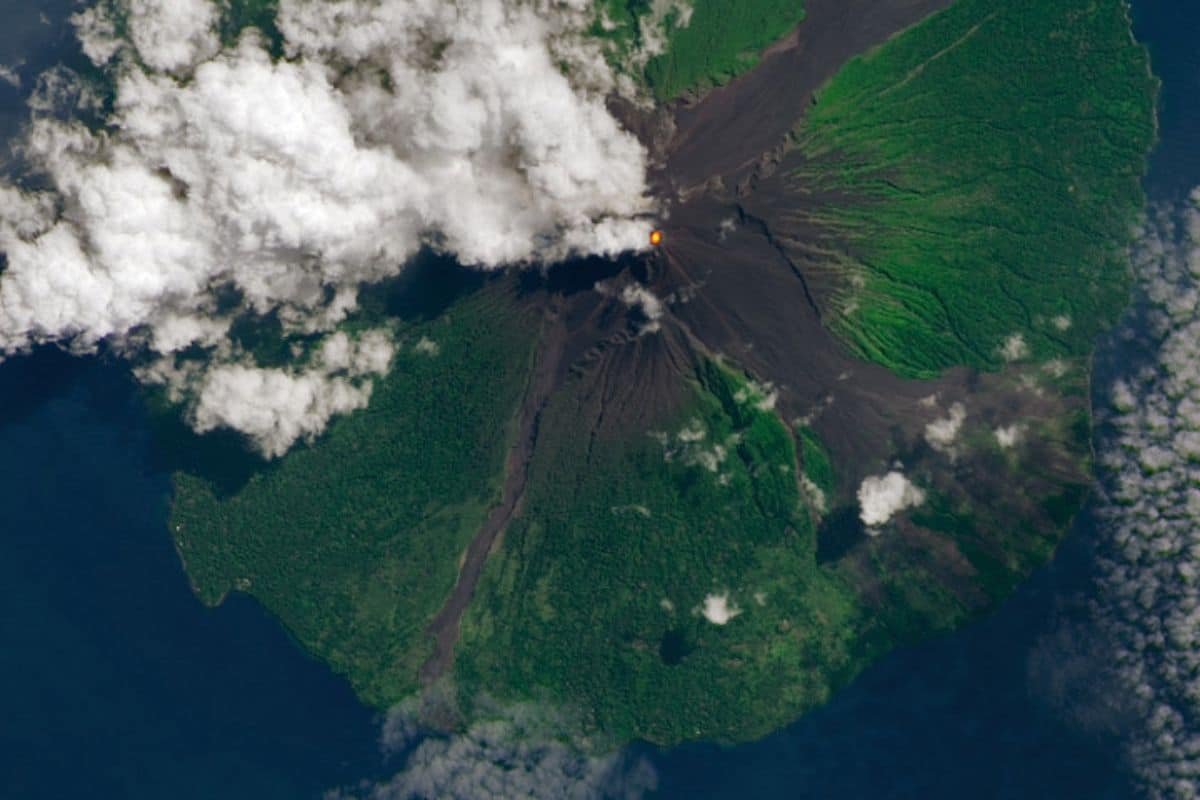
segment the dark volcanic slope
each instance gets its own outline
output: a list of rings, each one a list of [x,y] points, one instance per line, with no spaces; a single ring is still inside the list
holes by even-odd
[[[621,271],[595,275],[616,289],[639,282],[670,302],[659,334],[640,336],[628,308],[610,294],[593,291],[587,265],[575,265],[569,286],[557,285],[555,273],[527,288],[529,301],[544,305],[548,319],[506,473],[502,496],[466,553],[456,587],[429,628],[437,646],[421,677],[428,682],[445,673],[452,663],[461,617],[474,593],[485,560],[519,507],[538,434],[537,418],[549,395],[571,377],[583,380],[585,405],[578,410],[580,436],[626,435],[667,418],[685,393],[682,385],[701,354],[722,354],[780,389],[781,413],[795,417],[825,411],[817,424],[832,443],[835,456],[866,471],[894,453],[893,430],[914,434],[930,415],[918,402],[939,387],[899,380],[882,368],[858,362],[825,330],[803,280],[777,248],[766,225],[743,219],[725,186],[747,186],[760,164],[772,160],[815,92],[849,59],[949,4],[951,0],[808,0],[806,21],[767,52],[757,68],[692,105],[676,108],[672,137],[663,137],[660,115],[640,116],[626,107],[622,115],[666,167],[653,178],[668,210],[667,243],[646,259],[629,261]],[[946,396],[964,393],[967,377],[963,372],[945,379]],[[725,219],[739,221],[732,233],[719,230]]]
[[[881,43],[935,11],[949,6],[953,0],[806,0],[806,19],[797,29],[767,51],[757,68],[707,95],[699,104],[679,109],[675,117],[676,130],[668,146],[665,175],[658,176],[666,191],[674,189],[685,197],[715,178],[730,189],[741,189],[765,156],[769,160],[810,102],[815,90],[832,77],[847,60]]]

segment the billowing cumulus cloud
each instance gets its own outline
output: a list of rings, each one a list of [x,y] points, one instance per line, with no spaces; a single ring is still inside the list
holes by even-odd
[[[277,19],[286,58],[273,61],[256,30],[223,47],[216,32],[222,7],[210,0],[106,0],[75,17],[85,54],[109,70],[115,93],[106,125],[90,127],[38,105],[22,152],[45,191],[0,185],[0,247],[7,260],[0,278],[0,357],[50,342],[86,353],[103,344],[160,362],[139,373],[181,389],[174,377],[185,372],[197,429],[220,425],[244,431],[270,456],[319,430],[330,415],[361,407],[369,397],[369,383],[297,367],[265,371],[255,366],[228,338],[231,322],[246,314],[277,317],[286,333],[328,334],[355,308],[358,286],[397,274],[416,250],[429,245],[479,269],[556,261],[573,254],[611,254],[643,246],[648,233],[644,150],[605,109],[615,81],[599,51],[583,34],[592,14],[585,0],[446,0],[282,0]],[[207,351],[206,376],[172,362],[182,350]],[[290,402],[268,409],[269,398],[288,395]]]
[[[1129,330],[1152,358],[1117,383],[1112,392],[1112,408],[1102,417],[1105,506],[1101,570],[1102,591],[1095,610],[1112,644],[1108,655],[1123,686],[1117,690],[1136,706],[1137,725],[1128,726],[1131,758],[1153,798],[1176,800],[1200,796],[1200,354],[1200,211],[1191,206],[1178,213],[1161,212],[1150,222],[1135,261],[1139,274],[1139,316]]]

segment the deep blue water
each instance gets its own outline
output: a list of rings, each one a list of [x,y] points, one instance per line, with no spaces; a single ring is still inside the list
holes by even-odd
[[[354,698],[346,683],[301,652],[275,621],[250,600],[237,596],[216,610],[204,608],[190,591],[165,526],[169,486],[167,474],[156,467],[145,416],[125,368],[46,351],[0,364],[0,800],[87,798],[98,800],[316,799],[328,788],[378,773],[378,720]],[[0,64],[18,67],[22,89],[0,82],[0,140],[9,141],[26,117],[22,99],[42,69],[72,56],[71,37],[63,21],[73,5],[69,0],[34,3],[0,0]]]
[[[317,797],[323,789],[377,770],[376,723],[342,681],[302,654],[277,623],[251,601],[237,597],[216,610],[205,609],[191,594],[166,531],[167,476],[149,469],[150,443],[135,390],[120,368],[45,352],[0,368],[0,630],[0,798],[290,798]]]
[[[379,772],[377,720],[354,699],[345,683],[305,656],[255,603],[235,596],[215,611],[201,606],[191,594],[165,529],[168,477],[155,466],[146,420],[122,366],[42,352],[0,365],[0,798],[39,798],[306,798]],[[1042,638],[1073,613],[1072,602],[1088,587],[1086,523],[1056,559],[994,616],[951,637],[896,654],[871,670],[824,708],[764,742],[731,749],[695,745],[664,754],[651,752],[665,798],[1127,798],[1135,795],[1119,766],[1117,742],[1066,724],[1044,685],[1029,678]],[[1138,33],[1152,48],[1156,70],[1164,79],[1162,142],[1147,186],[1154,197],[1173,198],[1200,182],[1200,2],[1146,0],[1134,3]],[[68,43],[60,23],[72,3],[0,1],[0,65],[21,62],[26,85],[42,67],[64,57]],[[20,92],[0,83],[0,137],[9,138],[21,120]]]

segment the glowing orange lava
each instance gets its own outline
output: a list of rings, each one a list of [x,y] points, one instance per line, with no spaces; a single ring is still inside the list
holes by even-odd
[[[663,240],[663,234],[661,230],[655,230],[650,233],[649,241],[652,246],[659,246]]]

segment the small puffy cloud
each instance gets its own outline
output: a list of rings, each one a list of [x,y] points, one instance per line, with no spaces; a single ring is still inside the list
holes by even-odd
[[[691,418],[674,436],[660,431],[649,434],[663,447],[664,460],[668,462],[677,462],[690,466],[697,466],[711,473],[718,473],[730,452],[730,448],[738,442],[738,434],[733,434],[723,442],[709,442],[709,432],[700,418]],[[724,474],[718,477],[719,485],[727,485],[730,477]]]
[[[1062,378],[1068,373],[1069,369],[1068,363],[1062,359],[1055,358],[1048,361],[1043,364],[1042,368],[1044,372],[1054,378]]]
[[[999,353],[1004,360],[1010,362],[1018,361],[1028,357],[1030,351],[1022,333],[1014,333],[1006,338],[999,348]]]
[[[197,432],[204,433],[224,426],[244,433],[265,458],[282,456],[297,440],[310,441],[323,431],[333,416],[364,408],[368,404],[373,386],[367,375],[387,373],[395,348],[385,331],[369,331],[353,342],[343,331],[327,336],[308,367],[298,369],[262,368],[249,363],[215,363],[202,370],[175,369],[166,358],[139,374],[145,382],[165,384],[177,399],[191,398],[189,419]]]
[[[730,234],[736,230],[738,224],[736,217],[729,217],[724,219],[719,223],[718,230],[718,241],[724,243]]]
[[[1070,316],[1065,314],[1060,314],[1052,318],[1051,322],[1055,329],[1062,332],[1069,330],[1072,324],[1072,320]]]
[[[5,65],[0,64],[0,81],[16,89],[20,89],[22,84],[21,77],[18,71],[19,65],[15,66]]]
[[[722,626],[743,612],[729,599],[728,593],[709,593],[705,598],[700,610],[701,615],[712,624]]]
[[[960,402],[956,402],[951,405],[948,415],[927,424],[924,433],[926,441],[936,450],[947,453],[951,452],[967,416],[965,406]]]
[[[418,353],[429,356],[437,356],[440,352],[440,345],[435,341],[425,336],[421,336],[414,346],[414,350]]]
[[[1022,433],[1022,425],[1014,424],[995,428],[993,432],[995,438],[998,446],[1003,449],[1010,449],[1016,445]]]
[[[660,321],[664,313],[663,303],[657,296],[643,286],[631,284],[623,288],[620,297],[621,301],[629,307],[638,309],[645,319],[639,330],[640,334],[654,333],[660,330],[661,325]]]
[[[288,59],[274,61],[255,31],[224,47],[216,31],[228,5],[211,0],[101,0],[73,18],[83,50],[114,82],[113,103],[103,126],[85,125],[71,115],[102,109],[64,70],[41,76],[22,153],[40,191],[0,183],[0,248],[7,261],[0,279],[0,358],[51,342],[81,353],[100,347],[162,361],[187,348],[206,350],[213,375],[205,377],[189,366],[188,386],[197,390],[196,425],[231,425],[260,442],[290,431],[304,439],[329,414],[361,407],[370,392],[338,376],[290,367],[260,371],[227,338],[234,319],[271,315],[283,323],[285,335],[330,333],[356,308],[358,287],[396,275],[418,249],[429,246],[482,269],[553,262],[572,254],[610,255],[644,247],[649,229],[645,151],[604,106],[616,83],[597,43],[585,34],[592,17],[591,3],[542,0],[340,0],[280,0],[277,22]],[[277,421],[261,406],[234,413],[228,404],[255,385],[274,398],[290,384],[310,409],[299,427],[293,399]],[[662,306],[648,293],[634,298],[654,325]],[[173,368],[159,364],[140,373],[166,376]]]
[[[861,483],[857,493],[860,510],[860,518],[869,531],[885,524],[896,514],[903,510],[921,505],[926,499],[925,491],[916,486],[900,471],[893,470],[881,476],[867,476]]]
[[[734,395],[734,400],[740,404],[750,404],[758,410],[766,412],[774,410],[778,401],[778,391],[772,383],[760,384],[754,381],[748,381],[746,385],[738,389]]]

